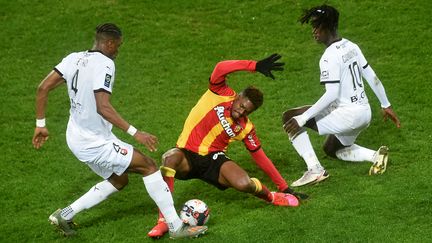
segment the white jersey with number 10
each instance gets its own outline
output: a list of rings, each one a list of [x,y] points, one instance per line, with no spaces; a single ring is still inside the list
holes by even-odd
[[[337,103],[342,106],[347,105],[368,105],[368,100],[364,88],[364,84],[362,78],[362,71],[368,64],[360,49],[357,45],[346,39],[343,39],[330,45],[325,51],[320,60],[320,81],[322,84],[329,83],[340,83],[340,88]]]

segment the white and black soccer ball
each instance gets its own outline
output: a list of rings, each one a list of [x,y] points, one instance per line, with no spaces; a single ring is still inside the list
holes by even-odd
[[[206,224],[208,220],[210,215],[208,206],[202,201],[198,199],[191,199],[184,204],[180,212],[180,217],[184,223],[186,223],[192,226],[200,226]]]

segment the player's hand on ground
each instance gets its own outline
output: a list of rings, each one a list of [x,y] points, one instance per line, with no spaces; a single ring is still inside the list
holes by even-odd
[[[47,128],[45,127],[36,127],[34,133],[34,135],[32,141],[34,148],[38,149],[47,141],[49,137],[49,133]]]
[[[284,130],[287,132],[290,137],[294,137],[300,130],[301,128],[298,123],[296,119],[294,118],[292,118],[286,122],[283,126]]]
[[[269,77],[273,79],[275,79],[275,78],[271,72],[271,71],[275,70],[276,71],[282,71],[283,69],[284,63],[280,62],[275,62],[281,58],[281,55],[277,54],[272,54],[272,55],[266,58],[261,60],[256,63],[256,71],[260,72],[261,73],[267,77]]]
[[[384,121],[386,121],[390,118],[396,125],[398,129],[399,127],[400,129],[401,125],[400,121],[396,114],[391,107],[384,108],[382,109],[383,113]]]
[[[139,131],[137,131],[137,132],[134,136],[135,139],[140,143],[146,146],[149,151],[153,152],[157,151],[158,140],[157,137],[151,134],[145,132]]]

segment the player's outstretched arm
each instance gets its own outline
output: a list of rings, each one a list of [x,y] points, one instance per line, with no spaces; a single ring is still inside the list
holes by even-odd
[[[384,119],[384,121],[388,121],[386,120],[390,119],[396,124],[397,128],[400,128],[401,126],[400,120],[399,119],[395,112],[393,110],[391,106],[390,106],[386,108],[382,108],[383,115]]]
[[[121,129],[129,134],[134,137],[136,141],[146,146],[147,149],[152,152],[156,151],[157,147],[158,140],[156,136],[143,131],[139,131],[120,116],[111,104],[110,101],[110,93],[102,91],[100,92],[96,92],[95,96],[97,108],[97,112],[108,121],[117,127]]]
[[[366,80],[373,91],[379,100],[381,104],[384,120],[385,121],[390,118],[396,125],[399,129],[401,126],[400,121],[396,114],[393,110],[389,101],[386,94],[385,89],[382,83],[370,65],[366,65],[368,66],[363,69],[362,75]]]
[[[38,149],[47,141],[49,137],[49,133],[45,123],[45,113],[48,96],[49,92],[57,87],[61,84],[64,83],[64,79],[57,72],[53,70],[43,79],[39,85],[37,90],[36,101],[36,125],[33,136],[32,141],[33,146]]]
[[[281,58],[281,55],[277,54],[273,54],[268,57],[261,60],[256,63],[256,71],[257,71],[270,78],[275,79],[274,75],[270,72],[273,71],[283,71],[283,69],[284,63],[280,62],[276,62]]]
[[[261,147],[257,151],[251,152],[250,153],[255,162],[270,178],[277,186],[279,191],[284,191],[288,186],[287,182],[285,180],[281,175],[273,163],[267,156]]]

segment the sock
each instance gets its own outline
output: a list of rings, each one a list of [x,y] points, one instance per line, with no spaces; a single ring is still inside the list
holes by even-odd
[[[266,186],[261,183],[257,178],[251,178],[252,181],[255,185],[255,190],[254,195],[268,202],[272,202],[273,201],[273,197],[271,193]]]
[[[309,138],[307,131],[304,131],[299,134],[292,140],[291,141],[293,145],[293,146],[298,153],[305,161],[307,165],[308,170],[311,170],[316,172],[324,169],[321,165],[314,151]]]
[[[166,183],[163,179],[160,170],[150,175],[143,177],[144,184],[150,196],[154,201],[159,208],[163,215],[171,232],[179,229],[183,224],[176,211],[174,205],[173,199],[170,191]]]
[[[377,152],[370,149],[362,147],[356,144],[354,144],[349,147],[344,148],[337,151],[336,154],[337,158],[338,158],[345,161],[357,162],[361,162],[365,161],[374,162],[375,154]]]
[[[168,167],[162,166],[161,165],[160,169],[163,176],[164,181],[166,182],[172,194],[173,192],[174,194],[174,180],[176,171],[173,169]],[[163,215],[159,209],[159,216],[158,221],[164,221],[164,219]]]
[[[94,186],[86,193],[74,202],[69,206],[61,210],[61,216],[67,220],[71,220],[76,214],[86,209],[88,209],[98,204],[106,199],[110,195],[118,191],[109,181],[105,180]]]

